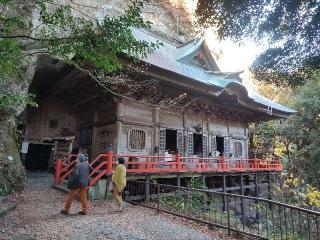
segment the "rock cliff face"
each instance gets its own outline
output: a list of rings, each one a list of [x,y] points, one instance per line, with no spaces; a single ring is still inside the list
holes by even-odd
[[[25,173],[24,168],[20,160],[20,157],[18,149],[18,143],[17,136],[16,132],[15,119],[7,119],[4,121],[0,121],[0,196],[9,194],[15,191],[18,191],[23,189],[25,182]]]
[[[12,105],[9,109],[3,110],[0,109],[0,195],[6,194],[23,189],[25,178],[25,173],[23,165],[20,159],[18,135],[17,127],[18,123],[17,117],[21,116],[26,106],[17,103]],[[193,29],[188,15],[183,8],[182,0],[172,1],[174,0],[152,0],[144,4],[143,15],[144,19],[152,22],[152,30],[166,38],[178,44],[192,39],[194,35]],[[32,82],[38,63],[38,56],[34,56],[25,60],[21,74],[14,78],[6,78],[0,75],[0,92],[12,92],[22,94],[27,93]],[[121,1],[115,0],[101,1],[103,0],[77,0],[71,2],[74,6],[92,17],[98,18],[106,14],[113,16],[123,14],[130,1],[126,0]],[[38,18],[38,10],[34,8],[33,1],[24,5],[23,10],[25,21],[32,19],[33,24],[36,25]],[[27,48],[33,48],[27,41],[22,43]],[[56,0],[56,4],[62,4],[66,2],[65,0]],[[73,14],[82,14],[78,11],[74,11]]]
[[[195,30],[192,24],[192,12],[188,9],[186,9],[186,3],[189,0],[150,0],[149,2],[145,2],[143,12],[142,10],[142,15],[145,20],[152,22],[152,30],[158,34],[162,35],[172,41],[176,41],[178,43],[182,43],[191,40],[195,35]],[[109,0],[105,1],[97,0],[94,1],[90,0],[78,0],[77,2],[85,6],[89,6],[93,7],[90,16],[97,17],[106,14],[114,16],[124,13],[124,9],[127,8],[131,1],[127,0],[117,1],[119,0]],[[89,8],[82,7],[83,11],[87,12]],[[75,6],[79,9],[79,4]],[[80,14],[75,12],[74,12],[74,14]],[[61,0],[63,3],[65,0]]]
[[[19,191],[23,189],[25,182],[25,172],[24,167],[20,159],[18,137],[19,133],[17,129],[18,122],[17,117],[25,110],[25,105],[18,102],[14,103],[7,109],[0,111],[0,196],[9,194],[15,191]],[[15,95],[25,95],[28,91],[29,85],[31,84],[35,71],[35,67],[37,63],[37,56],[34,56],[26,61],[22,67],[21,75],[20,73],[14,78],[5,78],[4,76],[0,76],[0,93],[15,93]]]

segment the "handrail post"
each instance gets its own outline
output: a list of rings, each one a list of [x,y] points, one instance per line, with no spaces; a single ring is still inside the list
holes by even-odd
[[[278,161],[277,162],[276,169],[281,170],[283,170],[282,162],[280,158],[276,160]]]
[[[112,150],[111,150],[107,152],[107,173],[111,174],[112,172],[113,155],[113,154]]]
[[[257,169],[258,167],[256,155],[254,157],[254,168]]]
[[[221,157],[222,169],[224,172],[226,167],[225,162],[225,156],[223,154]]]
[[[182,171],[181,170],[181,160],[180,155],[178,152],[176,155],[176,167],[178,172]]]
[[[60,178],[62,167],[62,160],[60,159],[59,158],[56,162],[55,170],[54,183],[56,185],[60,185],[61,181],[60,182]]]
[[[151,168],[150,164],[151,166],[148,156],[146,159],[146,172],[149,173],[150,173],[151,169]]]

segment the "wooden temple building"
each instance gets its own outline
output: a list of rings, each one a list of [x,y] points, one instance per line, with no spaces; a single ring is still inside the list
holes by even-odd
[[[134,34],[138,39],[154,42],[158,41],[163,44],[151,55],[135,64],[126,55],[119,56],[123,66],[121,74],[111,74],[107,76],[108,81],[98,83],[79,70],[47,56],[41,56],[35,75],[29,91],[37,95],[39,107],[27,110],[22,116],[23,144],[28,147],[22,154],[27,169],[31,170],[50,169],[54,168],[57,159],[66,159],[72,153],[87,153],[96,167],[101,161],[96,159],[108,158],[107,150],[111,143],[113,154],[125,156],[128,163],[128,175],[135,178],[154,177],[181,184],[180,176],[194,174],[205,176],[208,187],[225,190],[228,185],[228,179],[223,180],[225,185],[219,183],[220,176],[228,175],[247,178],[248,187],[252,182],[249,174],[256,176],[257,172],[270,173],[281,171],[281,162],[262,162],[262,160],[250,160],[248,127],[250,123],[285,117],[292,113],[292,110],[273,102],[244,86],[238,73],[220,71],[215,58],[209,49],[205,39],[197,39],[178,46],[148,31],[134,29]],[[120,95],[110,93],[102,86],[108,86],[111,90],[116,85],[116,91],[125,93]],[[228,190],[240,190],[232,185],[232,179]],[[115,84],[111,81],[119,81],[125,84]],[[105,171],[99,178],[110,173]],[[97,170],[96,174],[102,172]]]

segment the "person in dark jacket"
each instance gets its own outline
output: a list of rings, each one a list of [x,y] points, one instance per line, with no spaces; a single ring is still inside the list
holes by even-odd
[[[80,200],[82,205],[82,211],[79,212],[79,214],[84,215],[86,215],[88,210],[87,195],[87,189],[86,189],[89,184],[90,179],[89,172],[90,167],[86,157],[84,154],[78,154],[76,160],[77,162],[70,177],[69,176],[68,185],[68,189],[70,189],[65,206],[64,210],[61,211],[62,214],[68,214],[70,210],[73,199],[79,192],[80,196]]]

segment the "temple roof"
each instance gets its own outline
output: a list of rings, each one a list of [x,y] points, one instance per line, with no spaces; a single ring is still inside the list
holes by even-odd
[[[238,73],[227,73],[221,72],[214,59],[211,53],[207,50],[207,46],[204,39],[199,38],[184,44],[180,46],[176,46],[169,42],[144,29],[133,29],[133,34],[138,40],[142,40],[150,42],[160,42],[163,44],[146,58],[142,59],[146,63],[150,64],[169,71],[215,87],[221,88],[221,91],[231,89],[241,92],[248,101],[258,104],[262,111],[266,111],[271,115],[273,110],[279,111],[285,115],[294,113],[295,111],[274,102],[261,95],[254,90],[243,85]]]

